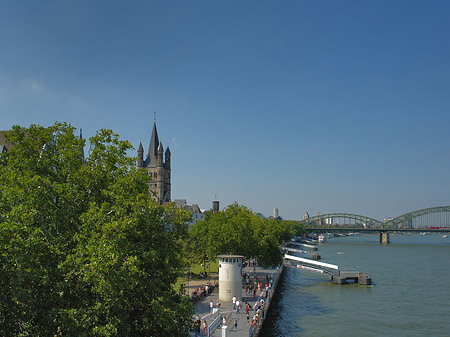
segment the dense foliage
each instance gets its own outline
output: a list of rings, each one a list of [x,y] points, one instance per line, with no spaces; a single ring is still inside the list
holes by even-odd
[[[109,130],[102,130],[90,139],[91,148],[89,157],[83,162],[81,149],[85,142],[74,135],[74,128],[58,123],[50,127],[31,126],[27,129],[15,126],[8,136],[9,142],[15,146],[1,157],[0,180],[0,336],[184,336],[190,323],[191,305],[184,295],[174,290],[174,284],[184,269],[183,249],[179,239],[186,236],[186,213],[172,206],[162,207],[153,200],[148,191],[149,178],[144,171],[135,169],[135,159],[125,156],[131,145]]]
[[[303,234],[303,227],[294,221],[283,221],[262,218],[255,214],[250,209],[235,203],[217,213],[209,213],[205,220],[192,225],[189,231],[189,245],[188,249],[191,261],[200,261],[206,256],[213,258],[221,254],[235,254],[242,255],[248,258],[257,258],[260,264],[264,266],[275,266],[281,263],[282,259],[282,254],[280,249],[280,245],[283,241],[291,239],[295,235]]]

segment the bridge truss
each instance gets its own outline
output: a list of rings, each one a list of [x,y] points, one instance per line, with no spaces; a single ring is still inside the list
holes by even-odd
[[[439,227],[450,227],[450,206],[438,206],[440,207],[435,207],[423,209],[407,213],[393,219],[389,219],[386,223],[386,227],[391,228],[398,228],[403,229],[416,228]]]
[[[432,227],[438,228],[443,227],[450,227],[450,206],[440,206],[436,207],[428,208],[407,213],[391,219],[387,219],[383,222],[369,217],[355,214],[345,213],[333,213],[321,214],[299,222],[308,227],[325,227],[329,228],[333,227],[378,229],[391,229],[389,230],[402,229],[427,228]]]

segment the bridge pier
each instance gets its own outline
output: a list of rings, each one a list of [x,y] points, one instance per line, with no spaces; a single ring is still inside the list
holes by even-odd
[[[380,240],[379,242],[383,244],[389,244],[390,241],[389,236],[389,232],[380,232]]]

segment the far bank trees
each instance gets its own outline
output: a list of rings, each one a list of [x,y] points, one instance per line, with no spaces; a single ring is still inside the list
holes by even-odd
[[[190,258],[192,262],[201,261],[206,256],[213,258],[221,254],[236,254],[245,256],[247,258],[257,258],[260,265],[267,266],[275,266],[281,263],[282,257],[280,246],[283,241],[291,239],[295,235],[303,234],[303,227],[294,221],[283,221],[262,218],[254,214],[251,210],[244,206],[234,203],[218,213],[209,213],[204,221],[200,221],[190,227],[189,234],[189,248]]]

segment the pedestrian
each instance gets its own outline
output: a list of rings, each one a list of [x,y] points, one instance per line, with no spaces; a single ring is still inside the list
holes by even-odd
[[[233,309],[236,309],[236,298],[237,297],[233,296],[232,301],[233,305]]]
[[[195,319],[194,324],[194,332],[196,337],[199,337],[200,335],[200,321],[199,319]]]
[[[223,316],[222,321],[222,325],[225,326],[226,324],[226,316]]]
[[[246,309],[246,312],[248,315],[249,311],[249,305],[247,302],[245,309]]]
[[[237,330],[237,320],[235,320],[234,323],[233,328]]]
[[[240,308],[240,300],[238,300],[240,299],[236,300],[235,305],[236,303],[236,314],[239,314]]]
[[[250,324],[249,320],[250,318],[249,313],[248,311],[246,316],[247,320],[247,324],[249,325]]]
[[[211,299],[209,306],[210,304],[210,313],[214,312],[213,311],[214,304],[212,300]]]
[[[217,308],[220,309],[221,303],[219,300],[217,303]]]
[[[203,320],[202,326],[203,334],[206,337],[207,335],[208,330],[208,326],[206,320]]]

